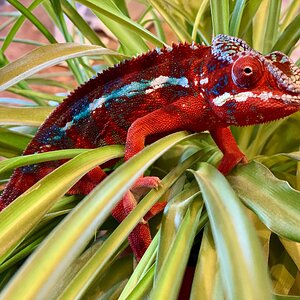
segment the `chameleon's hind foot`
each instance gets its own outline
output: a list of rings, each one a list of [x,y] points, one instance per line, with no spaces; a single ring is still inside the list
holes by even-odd
[[[138,199],[143,195],[151,188],[155,188],[157,189],[160,183],[160,179],[156,177],[143,177],[138,179],[131,189],[128,191],[126,193],[122,199],[115,207],[112,212],[112,216],[120,223],[130,214],[132,210],[136,207]],[[150,230],[148,222],[149,219],[163,210],[166,204],[161,202],[156,204],[155,204],[140,222],[136,226],[130,234],[128,238],[129,243],[136,258],[138,262],[139,261],[147,249],[151,242],[151,237]]]

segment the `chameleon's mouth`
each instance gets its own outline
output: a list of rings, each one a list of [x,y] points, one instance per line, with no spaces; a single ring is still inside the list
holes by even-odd
[[[213,99],[213,101],[214,105],[219,106],[223,106],[226,102],[234,100],[236,102],[245,102],[254,98],[263,101],[278,100],[284,103],[284,104],[296,106],[300,106],[300,93],[298,94],[290,94],[271,92],[255,92],[245,91],[247,92],[243,92],[236,94],[231,94],[227,92]]]

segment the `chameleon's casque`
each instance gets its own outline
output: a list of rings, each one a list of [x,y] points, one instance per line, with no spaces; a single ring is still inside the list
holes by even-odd
[[[228,127],[230,125],[246,125],[257,124],[281,118],[300,110],[300,70],[284,53],[276,52],[264,56],[252,49],[240,39],[224,35],[217,35],[209,47],[196,44],[181,44],[154,50],[138,57],[121,63],[105,71],[76,90],[49,116],[26,149],[23,155],[68,148],[92,148],[113,144],[125,144],[125,160],[129,159],[144,147],[146,138],[153,140],[175,131],[186,130],[197,132],[208,130],[224,155],[219,167],[220,171],[226,174],[240,161],[246,161],[244,155],[239,149]],[[1,210],[40,179],[63,163],[59,161],[27,166],[16,169],[1,197],[0,208]],[[137,257],[141,258],[151,239],[147,222],[141,222],[130,236],[130,243]],[[86,174],[69,192],[77,194],[88,194],[106,175],[99,167]],[[112,213],[120,222],[129,214],[124,208],[133,197],[126,195]],[[140,185],[155,186],[156,181],[145,178],[140,180]]]

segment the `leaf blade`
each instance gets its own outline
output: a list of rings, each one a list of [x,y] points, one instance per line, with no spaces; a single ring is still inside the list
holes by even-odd
[[[220,263],[222,279],[226,295],[229,299],[233,299],[237,298],[242,299],[256,299],[261,297],[264,299],[272,299],[271,294],[271,287],[267,272],[267,268],[258,239],[252,226],[244,212],[240,202],[226,180],[217,170],[207,163],[201,163],[198,171],[192,171],[201,189],[208,214],[215,243]]]
[[[254,211],[266,226],[275,233],[287,238],[296,241],[300,241],[299,219],[300,211],[300,204],[299,200],[300,196],[300,192],[290,187],[288,183],[285,181],[277,179],[268,169],[261,164],[255,161],[243,166],[239,166],[228,178],[228,179],[238,195],[249,208]],[[259,186],[259,190],[256,188]]]
[[[35,73],[43,69],[54,65],[67,59],[78,57],[85,55],[122,55],[118,53],[108,49],[103,48],[99,46],[89,45],[83,45],[75,43],[61,43],[59,44],[52,44],[40,47],[32,51],[21,58],[7,65],[0,69],[0,91],[4,90],[9,87],[13,85]]]

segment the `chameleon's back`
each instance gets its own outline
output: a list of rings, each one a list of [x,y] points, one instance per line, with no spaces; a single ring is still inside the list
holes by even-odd
[[[77,89],[60,105],[53,112],[40,128],[35,136],[24,152],[23,155],[72,148],[93,148],[105,145],[116,144],[124,144],[126,140],[127,130],[135,120],[174,101],[191,93],[191,88],[187,83],[187,78],[194,78],[194,62],[203,56],[210,47],[187,45],[175,45],[174,48],[168,48],[156,50],[121,64],[102,73]],[[16,169],[0,199],[0,210],[6,206],[40,179],[63,163],[61,161],[56,161],[27,166]],[[72,191],[73,193],[88,194],[103,177],[103,173],[98,170],[93,170],[82,178]]]

